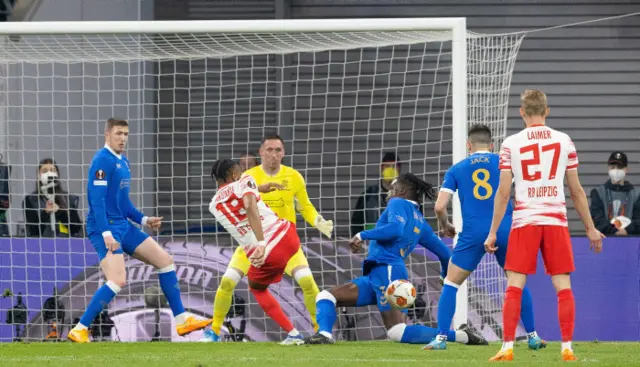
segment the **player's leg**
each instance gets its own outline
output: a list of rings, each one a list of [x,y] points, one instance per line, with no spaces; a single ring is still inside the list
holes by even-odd
[[[410,344],[425,344],[430,342],[439,334],[437,329],[418,324],[410,325],[406,325],[406,315],[403,311],[390,308],[380,312],[387,332],[387,335],[392,341]],[[455,331],[449,329],[446,333],[448,340],[464,344],[473,345],[488,345],[487,341],[470,328],[465,326]]]
[[[299,249],[293,257],[289,261],[285,269],[285,273],[295,279],[295,280],[301,288],[303,293],[305,307],[306,307],[309,313],[313,328],[317,333],[318,327],[316,317],[316,298],[319,292],[319,290],[302,249]]]
[[[218,341],[223,323],[231,307],[233,300],[234,289],[242,278],[246,275],[250,267],[250,263],[243,249],[239,246],[233,254],[225,272],[221,279],[215,294],[213,309],[213,321],[211,326],[211,330],[206,330],[202,341]]]
[[[202,329],[211,324],[211,320],[199,320],[185,312],[181,297],[180,287],[173,259],[156,241],[145,233],[132,226],[127,233],[123,242],[124,250],[139,260],[155,267],[158,272],[158,277],[161,288],[168,302],[176,321],[177,332],[180,336],[184,336],[194,331]]]
[[[334,342],[332,331],[337,317],[336,306],[347,307],[371,305],[376,304],[376,295],[372,288],[367,276],[355,279],[348,283],[334,287],[329,290],[324,290],[319,293],[316,300],[318,332],[305,340],[305,344],[333,344]]]
[[[268,255],[264,264],[259,268],[251,266],[248,272],[249,288],[259,304],[266,314],[288,333],[287,338],[280,344],[285,345],[296,345],[304,343],[304,339],[284,312],[278,302],[268,290],[268,285],[278,283],[281,279],[285,268],[288,262],[300,248],[299,241],[295,232],[295,227],[291,226],[285,235],[271,251]]]
[[[575,269],[570,236],[567,227],[555,226],[545,226],[544,231],[544,236],[542,248],[542,256],[547,272],[552,278],[552,282],[557,292],[558,306],[558,316],[562,340],[561,353],[563,360],[576,360],[571,344],[573,336],[575,321],[575,302],[571,286],[570,275]]]
[[[108,252],[101,234],[97,234],[88,236],[92,244],[97,251],[100,259],[100,267],[106,278],[107,282],[101,287],[95,293],[77,325],[68,333],[68,339],[74,342],[83,343],[89,342],[88,328],[93,321],[102,311],[105,305],[109,304],[125,284],[126,272],[122,246],[112,253]],[[120,242],[121,240],[119,235],[116,231],[112,231],[115,239]]]
[[[256,299],[258,303],[265,313],[281,327],[288,335],[286,339],[280,344],[285,345],[294,345],[303,344],[304,340],[302,336],[294,326],[290,319],[284,312],[276,299],[268,289],[268,284],[264,284],[261,280],[254,279],[254,275],[251,267],[249,274],[249,287],[250,291]],[[277,271],[282,275],[282,268]]]
[[[457,292],[460,286],[477,266],[484,254],[484,245],[473,238],[477,237],[470,234],[461,233],[455,246],[449,264],[447,273],[439,300],[437,322],[438,320],[438,336],[430,342],[424,349],[429,350],[442,350],[446,349],[446,342],[448,339],[448,333],[455,313]]]
[[[503,308],[503,345],[500,351],[493,357],[489,360],[495,361],[504,360],[513,360],[513,347],[517,325],[520,318],[521,305],[522,301],[522,291],[526,283],[527,274],[535,274],[536,269],[537,255],[542,243],[542,227],[538,226],[526,226],[513,229],[510,234],[506,257],[505,268],[507,276],[507,286]]]
[[[526,332],[527,332],[528,346],[530,349],[535,350],[546,348],[547,342],[539,337],[535,328],[535,321],[532,295],[527,285],[523,289],[522,296],[520,317]],[[506,259],[510,229],[508,228],[501,229],[498,231],[497,238],[497,245],[498,249],[495,254],[498,263],[500,267],[504,268]]]

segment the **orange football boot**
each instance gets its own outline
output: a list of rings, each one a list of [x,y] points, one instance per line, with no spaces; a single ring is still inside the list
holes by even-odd
[[[509,349],[505,351],[500,351],[493,357],[488,360],[490,361],[512,361],[514,360],[514,356],[513,349]]]
[[[80,330],[73,329],[68,333],[67,338],[71,341],[75,343],[90,343],[89,337],[89,333],[88,329],[84,329]]]
[[[202,320],[198,320],[193,316],[189,316],[184,323],[176,327],[178,335],[182,336],[186,336],[192,332],[202,329],[210,325],[213,321],[212,319]]]
[[[576,361],[578,360],[571,349],[564,349],[562,352],[562,360],[565,361]]]

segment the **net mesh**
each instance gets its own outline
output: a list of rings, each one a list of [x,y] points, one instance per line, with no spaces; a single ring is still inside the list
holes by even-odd
[[[196,315],[211,317],[214,292],[234,250],[231,238],[217,227],[207,207],[215,188],[209,176],[211,163],[219,158],[238,158],[247,151],[256,153],[262,137],[277,132],[285,141],[286,155],[283,163],[297,169],[305,178],[310,199],[322,216],[335,222],[335,240],[321,238],[318,231],[298,217],[298,229],[308,261],[321,290],[360,276],[363,254],[351,255],[346,241],[357,228],[353,219],[358,198],[367,190],[380,190],[381,158],[387,151],[396,154],[402,172],[414,172],[437,186],[452,162],[452,109],[465,107],[452,105],[450,32],[356,32],[342,33],[36,36],[6,38],[0,56],[2,154],[10,168],[10,206],[5,216],[12,237],[0,239],[0,288],[11,290],[15,296],[0,299],[0,340],[8,341],[17,336],[30,340],[64,337],[103,281],[94,249],[84,238],[87,171],[95,151],[103,146],[103,121],[113,116],[129,119],[131,134],[127,151],[132,173],[132,202],[146,214],[164,216],[165,221],[158,240],[174,257],[186,308]],[[522,35],[491,36],[468,33],[468,123],[489,123],[498,144],[505,136],[510,81]],[[109,320],[93,330],[94,338],[122,340],[187,340],[174,334],[171,314],[158,293],[157,275],[152,267],[128,258],[127,285],[108,309]],[[491,340],[500,335],[500,308],[505,278],[493,259],[487,256],[469,282],[469,320]],[[236,299],[223,330],[228,339],[279,340],[284,335],[254,302],[243,280],[235,290]],[[418,303],[408,316],[415,322],[436,325],[440,267],[434,256],[418,248],[409,258],[410,280],[418,287]],[[342,309],[335,332],[342,339],[359,340],[387,338],[376,308]],[[39,161],[52,157],[58,165],[63,190],[54,195],[63,199],[52,226],[44,198],[38,195]],[[297,327],[307,334],[312,329],[296,282],[287,277],[272,289]],[[365,225],[381,212],[380,195],[366,195]],[[433,203],[425,203],[422,209],[434,228]],[[18,326],[6,325],[9,315]]]

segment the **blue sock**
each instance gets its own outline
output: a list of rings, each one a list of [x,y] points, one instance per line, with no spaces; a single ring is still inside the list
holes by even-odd
[[[80,324],[84,326],[89,327],[94,320],[113,299],[120,290],[119,286],[109,280],[108,282],[98,289],[91,300],[80,320]]]
[[[525,286],[522,293],[521,310],[520,316],[525,329],[527,333],[531,333],[535,331],[535,322],[533,306],[532,296],[529,288]]]
[[[409,326],[406,326],[400,342],[402,343],[415,344],[427,344],[431,342],[438,334],[437,329],[421,325],[413,325]],[[450,330],[446,332],[447,338],[450,341],[455,341],[455,331]]]
[[[174,317],[179,315],[185,312],[180,295],[180,288],[175,270],[174,264],[158,270],[159,274],[159,282],[162,290],[171,308]]]
[[[449,281],[445,280],[445,283],[442,289],[441,295],[439,300],[437,317],[439,333],[441,335],[445,335],[449,331],[456,309],[456,297],[458,289],[456,286],[451,285]]]
[[[334,325],[337,318],[335,298],[332,294],[327,291],[323,291],[318,294],[317,298],[316,307],[316,315],[318,327],[318,332],[326,332],[332,334],[333,325]]]

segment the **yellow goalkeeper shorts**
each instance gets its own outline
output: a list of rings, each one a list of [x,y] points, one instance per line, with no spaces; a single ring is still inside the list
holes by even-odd
[[[237,247],[229,263],[228,267],[233,268],[239,270],[246,276],[248,273],[251,264],[246,255],[244,251],[241,247]],[[301,248],[291,258],[288,262],[284,272],[287,275],[291,277],[292,275],[291,271],[297,267],[302,266],[309,267],[308,262]]]

